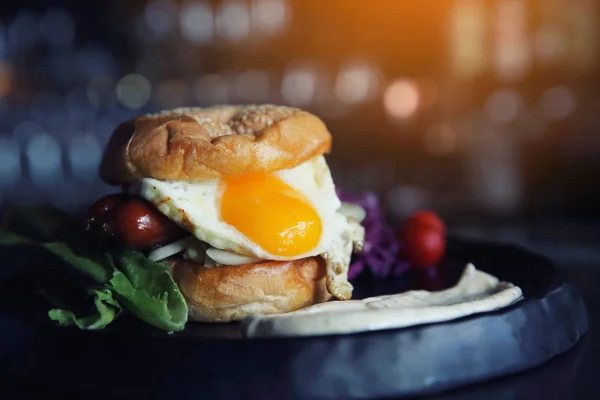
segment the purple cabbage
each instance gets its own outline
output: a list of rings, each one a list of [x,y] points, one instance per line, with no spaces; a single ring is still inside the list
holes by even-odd
[[[352,280],[368,269],[374,276],[383,278],[392,277],[397,277],[409,270],[410,266],[408,262],[400,258],[400,254],[401,246],[396,237],[394,230],[390,225],[386,223],[377,195],[372,192],[367,192],[359,196],[353,196],[338,190],[339,199],[345,202],[356,204],[364,208],[366,212],[366,216],[362,224],[365,229],[365,245],[362,253],[353,257],[349,270],[349,279]]]

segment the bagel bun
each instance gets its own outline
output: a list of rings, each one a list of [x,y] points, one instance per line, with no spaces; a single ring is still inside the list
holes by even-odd
[[[189,308],[189,319],[193,321],[214,322],[240,321],[248,316],[282,313],[293,311],[329,300],[331,296],[326,287],[326,269],[324,260],[319,256],[289,261],[267,261],[259,263],[230,266],[216,266],[208,268],[202,264],[181,258],[170,261],[172,275],[186,300]]]
[[[182,108],[136,117],[120,125],[113,133],[105,150],[99,173],[104,182],[115,185],[125,185],[142,178],[151,178],[169,181],[191,181],[222,178],[227,176],[254,173],[266,173],[295,167],[314,157],[328,153],[331,147],[331,135],[322,121],[310,113],[294,108],[270,105],[252,106],[236,106],[226,105],[203,108]]]
[[[219,322],[240,321],[249,316],[286,313],[327,301],[333,297],[340,300],[351,300],[353,287],[347,278],[352,254],[361,251],[364,241],[364,230],[359,221],[344,213],[325,156],[331,149],[332,137],[322,120],[310,113],[296,108],[272,105],[223,105],[204,108],[181,108],[135,117],[117,127],[106,146],[99,171],[100,177],[106,183],[121,186],[128,196],[144,202],[181,228],[183,237],[144,247],[152,261],[169,261],[172,276],[187,303],[190,321]],[[138,227],[153,223],[152,218],[127,215]]]

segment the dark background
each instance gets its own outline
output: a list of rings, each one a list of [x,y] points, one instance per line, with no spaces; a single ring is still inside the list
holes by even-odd
[[[600,93],[599,89],[600,2],[593,0],[422,0],[418,1],[280,0],[30,1],[3,1],[0,10],[0,205],[16,202],[49,202],[65,208],[75,208],[116,189],[103,185],[97,177],[97,168],[105,142],[116,124],[137,114],[178,106],[226,103],[284,103],[307,109],[324,118],[334,136],[334,149],[329,159],[337,185],[353,191],[376,190],[392,218],[401,218],[425,206],[437,211],[457,230],[472,234],[485,227],[487,236],[519,241],[533,231],[552,235],[552,243],[582,231],[587,241],[595,239],[596,220],[600,215],[600,192],[597,175],[600,162]],[[490,233],[495,226],[503,227],[499,234]]]
[[[588,304],[592,335],[575,351],[547,367],[556,372],[538,379],[523,375],[523,391],[501,382],[499,393],[508,393],[506,398],[532,398],[515,396],[567,376],[570,386],[565,390],[576,398],[597,398],[597,362],[600,346],[593,333],[599,322],[600,210],[600,1],[594,0],[253,0],[59,1],[3,0],[0,5],[0,208],[15,202],[49,202],[69,210],[85,206],[100,195],[118,190],[101,184],[96,172],[104,145],[115,125],[135,115],[166,108],[224,103],[281,103],[306,108],[324,119],[334,136],[334,151],[328,158],[337,184],[352,191],[376,190],[393,220],[426,206],[442,214],[454,234],[522,244],[552,258],[579,287]]]

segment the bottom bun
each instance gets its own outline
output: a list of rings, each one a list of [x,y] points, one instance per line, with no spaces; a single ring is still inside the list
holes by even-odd
[[[267,261],[262,263],[231,266],[217,266],[208,268],[192,261],[181,259],[172,262],[171,269],[173,276],[189,306],[189,319],[194,321],[217,322],[239,321],[248,316],[291,312],[315,304],[327,301],[332,295],[327,291],[325,282],[326,270],[325,263],[321,257],[311,257],[303,259],[290,261]]]

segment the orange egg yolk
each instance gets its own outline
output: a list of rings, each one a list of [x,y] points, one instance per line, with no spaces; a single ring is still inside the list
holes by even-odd
[[[223,178],[222,182],[224,186],[221,198],[221,216],[222,220],[234,227],[250,240],[272,255],[290,257],[301,255],[313,249],[320,241],[322,230],[321,218],[302,194],[272,174],[253,174]]]

